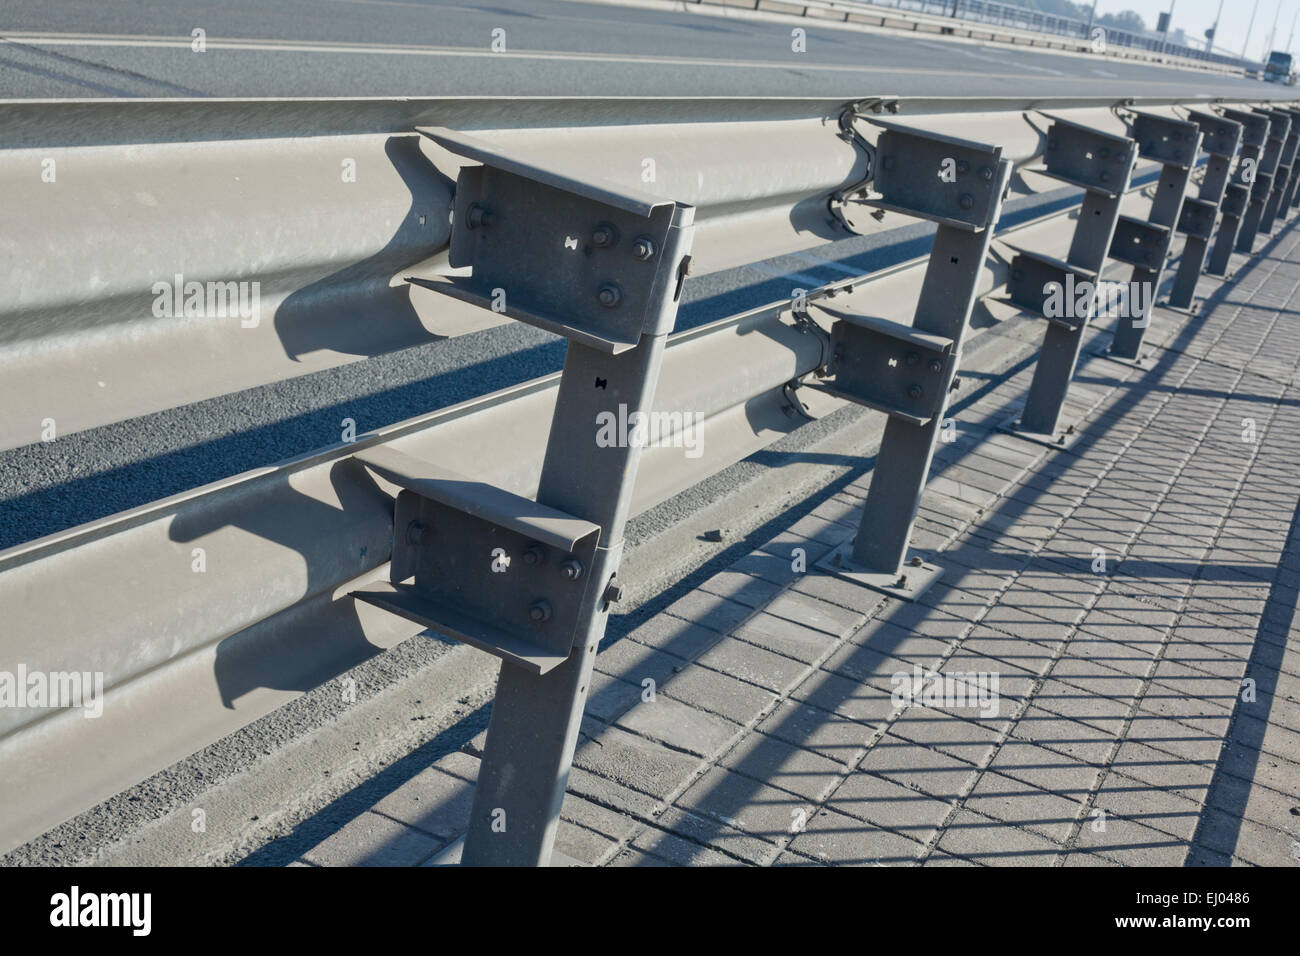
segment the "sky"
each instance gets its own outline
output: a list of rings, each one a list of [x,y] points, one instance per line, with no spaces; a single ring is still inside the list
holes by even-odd
[[[1272,49],[1284,49],[1292,32],[1292,24],[1300,7],[1300,0],[1259,0],[1246,55],[1261,60]],[[1247,40],[1247,31],[1257,0],[1223,0],[1215,46],[1239,54]],[[1213,25],[1221,0],[1173,0],[1172,29],[1182,28],[1191,37],[1203,42],[1203,31]],[[1097,0],[1097,15],[1131,9],[1142,16],[1151,30],[1155,28],[1158,14],[1170,10],[1170,0]],[[1295,36],[1291,45],[1293,52],[1300,52],[1300,22],[1296,22]],[[1277,36],[1271,46],[1265,46],[1277,16]],[[1086,4],[1089,0],[1074,0]]]

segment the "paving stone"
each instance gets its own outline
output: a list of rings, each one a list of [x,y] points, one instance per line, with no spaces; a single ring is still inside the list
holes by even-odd
[[[777,737],[755,732],[745,737],[721,760],[721,764],[731,770],[757,779],[771,786],[787,790],[812,802],[820,802],[841,782],[844,768],[841,763]]]
[[[864,866],[868,865],[883,866],[916,865],[923,845],[904,836],[864,824],[860,820],[823,808],[809,819],[805,830],[797,835],[788,847],[790,851],[827,864]]]
[[[897,708],[893,702],[889,691],[825,671],[816,671],[791,692],[791,697],[851,720],[859,721],[871,727],[882,727]]]
[[[833,810],[899,833],[924,844],[954,809],[954,804],[914,790],[886,778],[863,772],[856,772],[849,775],[836,790],[827,804]]]
[[[988,765],[988,769],[1042,790],[1081,801],[1093,790],[1101,773],[1101,768],[1019,739],[1007,739],[1001,746]]]
[[[303,862],[317,866],[414,866],[420,864],[444,845],[444,841],[425,832],[373,811],[367,811],[302,855]]]
[[[1093,822],[1101,824],[1100,820],[1089,820],[1080,830],[1075,845],[1076,849],[1100,855],[1124,865],[1135,866],[1183,866],[1191,844],[1181,839],[1121,817],[1107,816],[1104,821],[1104,829],[1094,829]]]
[[[735,637],[760,647],[806,663],[815,663],[837,645],[839,639],[822,631],[762,611],[733,632]]]
[[[689,706],[667,696],[656,694],[652,701],[641,700],[618,719],[618,726],[645,737],[662,742],[675,749],[705,757],[716,754],[741,731],[740,725]]]
[[[769,842],[782,847],[792,832],[791,827],[812,812],[813,806],[806,799],[721,767],[713,767],[678,798],[675,804],[677,808]]]
[[[859,767],[860,770],[876,774],[919,792],[950,802],[958,800],[966,791],[978,772],[970,765],[954,757],[887,734],[870,749]]]
[[[410,779],[376,803],[372,808],[374,812],[411,827],[422,830],[445,842],[464,832],[469,820],[474,788],[472,782],[450,775],[435,767],[429,767]]]
[[[729,866],[742,865],[741,862],[714,849],[683,838],[672,833],[653,830],[646,830],[633,841],[632,847],[679,866]]]
[[[684,669],[659,689],[661,693],[701,710],[713,713],[739,724],[746,725],[754,721],[779,698],[772,692],[702,666],[691,666]]]
[[[795,700],[787,699],[777,706],[757,727],[759,731],[813,751],[834,761],[841,766],[855,766],[865,752],[868,741],[874,734],[874,730],[864,724]]]
[[[786,693],[809,673],[811,668],[803,662],[768,651],[742,641],[732,640],[719,644],[699,657],[699,663],[712,669],[780,694]]]
[[[965,808],[990,818],[1008,822],[1046,837],[1054,842],[1065,844],[1083,807],[1081,801],[1046,792],[1009,777],[985,771],[964,803]]]
[[[584,720],[584,729],[589,736],[579,740],[574,760],[575,766],[611,780],[621,785],[664,800],[694,773],[699,764],[698,758],[674,751],[652,741],[615,728],[605,728],[589,720]]]
[[[1024,830],[968,810],[961,810],[946,829],[936,848],[981,864],[991,866],[1052,866],[1061,852],[1061,847],[1041,835]]]

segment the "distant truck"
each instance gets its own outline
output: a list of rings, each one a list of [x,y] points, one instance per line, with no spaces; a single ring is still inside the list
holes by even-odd
[[[1270,82],[1278,82],[1294,86],[1294,75],[1292,71],[1292,56],[1289,52],[1277,51],[1271,51],[1265,67],[1264,80]]]

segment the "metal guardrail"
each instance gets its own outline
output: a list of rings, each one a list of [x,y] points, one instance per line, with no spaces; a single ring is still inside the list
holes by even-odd
[[[810,115],[807,100],[749,104],[756,130],[742,120],[714,134],[800,132],[792,152],[739,160],[716,196],[735,195],[775,176],[755,219],[716,205],[715,235],[769,229],[738,255],[792,248],[893,213],[938,223],[931,255],[885,277],[855,277],[669,338],[679,289],[707,231],[705,211],[670,195],[691,183],[699,167],[682,165],[652,193],[632,170],[605,181],[556,145],[555,129],[503,132],[499,114],[449,129],[423,108],[405,136],[440,150],[428,173],[440,190],[427,215],[451,221],[404,256],[444,258],[449,268],[411,275],[422,292],[561,333],[571,341],[563,372],[286,462],[0,552],[0,669],[103,674],[104,710],[98,721],[36,707],[0,709],[0,846],[13,846],[252,720],[383,648],[430,627],[502,657],[502,675],[464,859],[475,863],[545,863],[604,617],[620,592],[617,571],[623,522],[791,431],[791,386],[815,414],[847,400],[885,411],[889,420],[856,544],[819,569],[901,597],[914,597],[939,571],[908,553],[909,536],[975,299],[997,290],[1050,321],[1026,416],[1011,430],[1059,447],[1058,415],[1096,298],[1079,315],[1052,315],[1050,288],[1098,278],[1106,256],[1140,266],[1158,284],[1182,203],[1138,203],[1121,233],[1135,155],[1184,183],[1203,133],[1224,160],[1230,117],[1149,101],[1139,110],[1083,100],[1005,104],[923,101],[899,114],[897,100],[876,98]],[[286,118],[303,117],[299,104],[96,104],[51,111],[50,125],[22,104],[4,108],[30,159],[43,137],[111,163],[141,152],[138,146],[90,146],[79,118],[119,116],[116,135],[131,143],[132,127],[185,129],[205,108],[232,119],[245,110],[258,137],[236,143],[230,156],[280,147]],[[1085,188],[1080,225],[1061,214],[1014,232],[1020,256],[988,256],[1006,187],[1014,171]],[[596,427],[652,412],[666,416],[665,443],[593,440]],[[686,414],[701,416],[711,441],[697,458],[677,443]],[[1268,175],[1279,200],[1295,201],[1295,182],[1281,147]],[[396,125],[412,117],[409,103],[378,103],[370,125]],[[624,125],[594,122],[582,129],[615,142],[634,134]],[[685,164],[705,140],[675,127]],[[567,101],[567,118],[619,109],[614,100],[583,109]],[[266,185],[294,178],[267,153]],[[90,310],[94,289],[65,282]],[[307,143],[323,155],[356,142]],[[720,102],[697,101],[699,113],[718,115]],[[1064,260],[1048,257],[1073,232]],[[201,229],[189,241],[205,248],[212,236]],[[814,228],[788,224],[801,209]],[[217,124],[190,139],[221,138]]]
[[[1264,63],[1169,42],[1157,33],[1137,33],[1052,14],[994,0],[689,0],[697,4],[713,4],[730,7],[749,6],[756,10],[842,20],[846,22],[869,22],[863,18],[874,11],[891,10],[911,21],[913,30],[922,22],[941,33],[957,33],[954,21],[996,28],[988,37],[1016,42],[1017,38],[1058,37],[1071,42],[1045,45],[1099,53],[1108,50],[1114,54],[1117,48],[1164,61],[1176,61],[1186,66],[1199,64],[1243,73],[1263,75]],[[888,21],[882,17],[878,21],[884,26]]]
[[[1089,22],[992,0],[894,0],[893,4],[885,0],[850,0],[864,5],[911,9],[921,12],[1075,38],[1087,43],[1093,38]],[[1180,44],[1170,43],[1158,34],[1134,32],[1094,23],[1091,28],[1103,30],[1105,44],[1141,50],[1247,70],[1263,70],[1262,63]]]

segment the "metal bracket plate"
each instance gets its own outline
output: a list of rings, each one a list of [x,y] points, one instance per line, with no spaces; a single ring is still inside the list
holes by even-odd
[[[1118,219],[1108,256],[1119,261],[1157,271],[1162,267],[1172,236],[1169,227],[1155,224],[1137,218],[1121,215]]]
[[[1017,252],[1012,260],[1007,288],[1009,302],[1021,308],[1044,317],[1055,324],[1072,331],[1081,327],[1091,319],[1095,306],[1096,276],[1089,271],[1055,258],[1011,246]],[[1052,283],[1060,288],[1055,293],[1066,307],[1062,315],[1050,315],[1047,304],[1052,293]],[[1080,294],[1088,296],[1082,314],[1076,307]]]
[[[987,226],[1000,198],[997,171],[1003,148],[911,128],[890,122],[869,118],[869,122],[882,128],[876,147],[874,187],[880,196],[864,201],[869,205],[977,232]]]
[[[1180,232],[1196,238],[1209,239],[1212,235],[1219,206],[1212,202],[1191,197],[1186,197],[1181,208],[1177,229]]]
[[[1267,117],[1253,112],[1231,109],[1226,109],[1223,114],[1226,119],[1239,123],[1242,127],[1242,133],[1241,146],[1246,147],[1261,147],[1266,142],[1270,125]]]
[[[1226,188],[1220,207],[1222,214],[1240,217],[1244,215],[1250,195],[1250,189],[1244,185],[1236,184],[1229,184]]]
[[[382,446],[358,454],[357,459],[379,476],[403,488],[396,500],[390,586],[357,591],[354,596],[540,674],[567,660],[572,649],[601,527],[490,485],[459,476]]]
[[[436,280],[411,278],[407,281],[456,297],[613,354],[635,347],[642,335],[669,332],[674,310],[658,306],[667,298],[659,294],[664,287],[678,284],[684,260],[679,260],[673,235],[694,216],[691,208],[609,184],[579,181],[504,154],[494,146],[444,129],[423,128],[419,131],[452,152],[484,164],[461,167],[455,195],[449,261],[452,268],[471,267],[471,276]]]
[[[1077,442],[1081,434],[1073,423],[1058,428],[1056,432],[1050,434],[1041,432],[1031,431],[1022,427],[1019,413],[1001,422],[996,426],[996,430],[1054,450],[1067,450]]]
[[[849,542],[839,546],[815,565],[820,569],[873,590],[907,601],[914,601],[943,576],[943,568],[924,561],[915,549],[909,549],[902,570],[896,573],[870,569],[853,560],[853,544]]]
[[[1133,138],[1137,141],[1140,156],[1163,164],[1187,168],[1194,164],[1197,152],[1198,124],[1149,113],[1134,111]]]
[[[879,410],[917,425],[925,425],[941,412],[946,398],[945,388],[956,361],[952,339],[917,331],[911,327],[882,318],[834,310],[817,301],[808,306],[832,316],[830,375],[825,379],[805,382],[809,387]]]
[[[1201,149],[1212,155],[1231,157],[1235,154],[1242,137],[1243,127],[1240,122],[1198,110],[1190,110],[1189,118],[1200,128],[1202,135]]]
[[[1046,148],[1043,155],[1045,169],[1037,171],[1053,178],[1112,197],[1116,196],[1128,170],[1136,159],[1136,144],[1130,138],[1102,132],[1049,114],[1043,114],[1053,121],[1048,131]]]
[[[1119,356],[1112,353],[1110,343],[1094,350],[1092,354],[1098,357],[1139,370],[1148,371],[1154,366],[1155,356],[1154,351],[1149,351],[1134,357]]]

